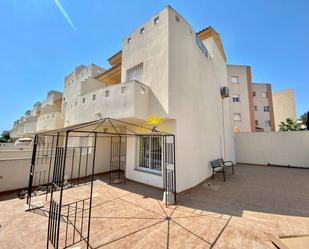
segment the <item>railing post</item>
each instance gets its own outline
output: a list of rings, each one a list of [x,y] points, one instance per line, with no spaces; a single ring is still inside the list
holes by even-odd
[[[28,191],[27,198],[28,209],[30,210],[31,202],[31,198],[33,182],[33,176],[35,167],[36,155],[37,145],[38,135],[35,135],[33,146],[32,156],[30,168],[29,175]]]
[[[93,189],[94,173],[95,163],[96,149],[97,137],[97,133],[95,132],[94,138],[93,155],[92,169],[91,180],[90,201],[89,199],[89,212],[88,225],[87,242],[87,249],[89,248],[90,234],[91,219],[92,199]]]

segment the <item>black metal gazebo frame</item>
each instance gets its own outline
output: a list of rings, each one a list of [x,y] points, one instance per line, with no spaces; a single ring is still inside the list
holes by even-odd
[[[75,244],[81,241],[85,241],[89,249],[90,233],[91,215],[95,169],[97,146],[97,139],[110,138],[111,142],[110,147],[110,158],[109,183],[113,183],[113,177],[120,181],[125,183],[126,176],[125,172],[126,168],[126,142],[127,138],[133,136],[137,137],[142,136],[159,137],[162,142],[161,155],[164,195],[171,194],[176,202],[176,172],[175,149],[175,135],[168,133],[158,131],[156,127],[148,127],[110,118],[104,118],[98,120],[68,127],[61,129],[36,134],[34,140],[31,164],[30,168],[28,190],[27,198],[28,210],[39,208],[41,207],[32,203],[32,197],[38,189],[45,191],[45,201],[47,201],[49,196],[49,207],[47,241],[47,249],[51,246],[55,248],[66,248]],[[69,202],[64,202],[64,189],[80,186],[81,184],[89,186],[89,197],[85,199]],[[64,230],[64,238],[60,238],[61,221]],[[68,236],[69,226],[73,227],[73,236]],[[78,141],[78,145],[69,145],[76,140]],[[82,214],[77,222],[77,213]],[[80,143],[84,140],[86,141],[86,146]],[[80,230],[76,229],[77,223],[80,225]],[[168,205],[167,195],[165,197],[166,205]],[[62,239],[62,246],[58,245]],[[88,216],[83,215],[88,211]]]

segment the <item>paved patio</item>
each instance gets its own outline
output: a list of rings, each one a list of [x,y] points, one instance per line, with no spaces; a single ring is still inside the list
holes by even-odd
[[[125,184],[109,185],[103,181],[97,180],[94,185],[93,206],[91,224],[91,248],[225,248],[275,248],[267,234],[277,237],[304,236],[309,234],[309,170],[245,165],[238,165],[235,170],[235,175],[227,177],[227,182],[223,182],[221,174],[216,175],[210,186],[206,182],[184,193],[178,195],[178,201],[177,205],[166,208],[162,202],[162,191],[157,189],[129,181]],[[0,205],[0,248],[46,248],[47,219],[48,209],[39,209],[33,212],[24,212],[24,206],[25,200],[21,200],[2,195]],[[89,190],[88,186],[65,190],[65,198],[67,202],[78,200],[86,197]],[[75,248],[85,248],[85,242],[74,244]],[[44,195],[32,199],[37,201],[44,200]],[[64,244],[64,232],[60,236],[60,242]],[[75,232],[77,239],[80,234],[80,230]],[[75,227],[80,227],[78,221]],[[70,233],[72,238],[72,229]]]

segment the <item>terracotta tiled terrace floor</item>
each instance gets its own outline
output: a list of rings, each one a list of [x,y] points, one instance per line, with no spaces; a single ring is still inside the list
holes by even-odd
[[[94,188],[90,244],[92,248],[220,248],[224,249],[235,248],[275,248],[267,234],[277,237],[309,235],[309,170],[273,167],[238,165],[235,170],[235,175],[228,177],[224,183],[221,175],[217,175],[213,181],[211,187],[204,183],[184,193],[178,195],[178,201],[177,205],[166,208],[161,201],[163,191],[129,181],[125,184],[109,185],[99,180],[95,181]],[[0,204],[0,248],[46,248],[47,220],[48,208],[38,209],[33,212],[24,212],[24,205],[25,201],[3,195]],[[64,199],[68,202],[85,198],[89,190],[89,185],[66,190]],[[85,248],[85,242],[74,244],[75,248]],[[63,231],[60,236],[60,242],[64,244],[64,236]],[[32,199],[38,201],[45,198],[40,196]],[[77,220],[76,228],[81,227]],[[78,238],[79,230],[75,234]]]

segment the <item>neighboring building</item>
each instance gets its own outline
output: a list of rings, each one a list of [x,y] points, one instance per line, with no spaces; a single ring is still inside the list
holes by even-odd
[[[62,110],[64,114],[64,125],[65,127],[80,123],[87,118],[87,112],[81,112],[81,106],[88,105],[90,104],[90,108],[92,108],[93,100],[95,100],[96,96],[92,96],[91,93],[105,86],[105,84],[95,78],[97,76],[101,74],[106,70],[94,64],[90,64],[89,66],[79,65],[81,66],[76,67],[74,71],[64,78],[64,84]],[[92,116],[91,120],[97,119],[99,117]],[[83,115],[80,114],[83,113]]]
[[[272,91],[271,84],[263,83],[253,83],[252,92],[253,97],[254,115],[255,125],[256,131],[275,131],[274,108],[273,109],[272,95]]]
[[[20,119],[15,121],[12,129],[10,132],[10,136],[11,138],[16,139],[23,137],[32,137],[36,131],[37,121],[39,116],[41,112],[41,102],[36,102],[38,103],[34,104],[33,109],[25,112],[25,116],[21,117]]]
[[[274,131],[275,127],[272,97],[271,84],[256,83],[252,83],[251,68],[250,66],[236,65],[228,65],[227,75],[230,89],[231,103],[231,108],[234,132],[244,132],[267,131]]]
[[[87,114],[81,115],[79,106],[86,104],[86,101],[91,104],[90,99],[85,99],[88,97],[84,95],[86,95],[90,92],[92,92],[105,86],[101,81],[94,78],[101,74],[106,70],[94,64],[90,64],[89,66],[79,65],[81,66],[76,67],[74,71],[64,78],[64,89],[63,96],[62,111],[64,115],[64,125],[65,127],[82,122],[84,115],[87,116]],[[93,119],[97,119],[99,117],[93,117]],[[92,98],[96,97],[91,96]]]
[[[64,127],[64,122],[63,113],[61,112],[62,102],[62,93],[57,91],[52,90],[47,93],[47,98],[42,102],[41,107],[40,115],[37,121],[36,132],[39,132],[51,130],[62,128]]]
[[[274,116],[275,122],[275,128],[278,132],[279,128],[279,124],[282,122],[285,122],[287,118],[292,118],[293,120],[297,120],[296,109],[294,94],[294,93],[293,89],[287,89],[285,90],[284,90],[273,93]]]
[[[230,90],[231,102],[231,109],[233,122],[233,126],[234,132],[251,132],[255,131],[254,117],[253,104],[252,87],[251,68],[250,66],[234,65],[228,65],[227,68],[228,81]]]

